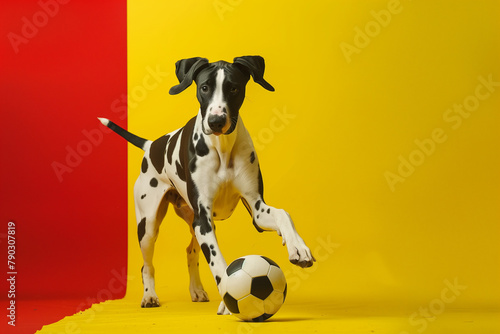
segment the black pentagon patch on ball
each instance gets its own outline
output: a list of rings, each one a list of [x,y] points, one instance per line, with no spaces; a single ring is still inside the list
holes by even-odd
[[[251,290],[251,294],[256,297],[262,300],[264,300],[271,294],[274,289],[271,282],[267,276],[258,276],[260,277],[255,277],[252,279]]]
[[[265,313],[260,316],[252,319],[252,321],[257,322],[262,322],[270,318],[274,314],[269,314]]]
[[[235,313],[236,314],[240,313],[238,306],[238,303],[236,299],[232,297],[229,293],[226,293],[223,298],[224,302],[224,303],[231,313]]]
[[[228,266],[226,270],[227,276],[229,276],[238,271],[241,270],[243,264],[245,260],[244,258],[241,258],[234,261]]]
[[[280,268],[279,265],[272,260],[267,257],[263,256],[260,256],[265,260],[269,263],[269,264],[277,267]]]

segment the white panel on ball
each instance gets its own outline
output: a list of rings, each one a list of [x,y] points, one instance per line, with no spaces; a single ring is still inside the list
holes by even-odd
[[[284,292],[286,284],[286,280],[283,272],[279,267],[271,266],[269,271],[268,276],[273,285],[274,289],[281,292]]]
[[[271,293],[269,297],[264,300],[264,309],[265,313],[270,314],[274,314],[279,310],[283,303],[284,297],[282,292],[276,290]]]
[[[245,257],[246,258],[244,263],[243,264],[242,269],[247,272],[250,276],[254,277],[261,276],[266,276],[269,270],[270,265],[267,261],[260,256],[258,255],[250,255]]]
[[[238,305],[240,312],[239,314],[234,314],[238,317],[243,320],[251,320],[260,316],[264,313],[264,302],[260,299],[252,295],[248,295],[248,296],[238,301]]]
[[[240,270],[230,275],[232,276],[227,277],[226,284],[226,291],[229,291],[232,297],[238,300],[250,294],[252,277],[250,277],[244,270]]]

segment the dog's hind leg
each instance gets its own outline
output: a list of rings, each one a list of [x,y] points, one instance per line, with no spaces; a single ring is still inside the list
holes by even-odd
[[[160,225],[167,211],[169,202],[164,197],[165,193],[170,189],[170,185],[158,182],[155,178],[151,179],[143,174],[141,174],[136,182],[134,190],[137,223],[137,232],[144,263],[141,271],[144,289],[143,298],[141,302],[141,307],[156,307],[160,306],[159,299],[155,290],[155,277],[154,279],[155,270],[153,264],[154,247],[159,231]]]
[[[199,269],[199,256],[201,249],[196,239],[192,225],[194,214],[190,207],[186,203],[178,194],[171,192],[167,197],[173,205],[178,216],[185,220],[189,227],[192,235],[192,238],[190,243],[186,250],[187,254],[187,260],[190,279],[189,291],[193,302],[208,302],[209,298],[208,295],[204,289],[200,278]]]

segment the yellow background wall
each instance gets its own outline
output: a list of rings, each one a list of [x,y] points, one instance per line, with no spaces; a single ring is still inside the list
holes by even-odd
[[[168,89],[177,83],[174,64],[178,59],[201,56],[212,60],[231,60],[237,56],[259,54],[267,60],[265,77],[277,90],[272,93],[249,81],[246,99],[240,112],[256,144],[264,178],[266,202],[289,211],[299,231],[319,260],[313,269],[299,270],[289,263],[286,250],[276,233],[257,233],[243,205],[229,220],[216,224],[219,242],[227,263],[246,254],[263,254],[279,262],[289,281],[289,301],[328,300],[335,304],[381,302],[411,307],[424,306],[439,298],[450,283],[458,290],[452,302],[446,299],[446,307],[499,307],[500,249],[499,243],[500,221],[500,115],[500,1],[253,1],[249,0],[169,1],[128,1],[128,48],[129,130],[151,140],[184,125],[199,110],[193,86],[178,96],[169,96]],[[188,229],[171,209],[161,227],[155,255],[157,290],[161,302],[190,299],[185,251],[190,239]],[[140,271],[142,260],[137,240],[132,188],[139,173],[142,151],[129,147],[129,273],[132,277],[127,295],[137,295],[138,305],[142,294]],[[220,299],[204,259],[200,258],[201,277],[212,300]],[[453,108],[463,104],[463,116],[458,116]]]

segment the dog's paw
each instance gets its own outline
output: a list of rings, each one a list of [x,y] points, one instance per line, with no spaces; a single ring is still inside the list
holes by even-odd
[[[221,302],[218,309],[217,314],[220,315],[229,315],[231,314],[225,305],[223,301],[221,301]]]
[[[208,294],[202,289],[204,288],[190,288],[190,292],[192,301],[195,302],[208,302],[209,300]]]
[[[316,260],[311,253],[310,249],[309,249],[301,239],[292,244],[290,243],[287,244],[288,248],[290,262],[303,268],[311,267]]]
[[[159,307],[160,305],[159,299],[156,295],[155,293],[148,293],[146,292],[142,300],[141,305],[142,308],[146,308]]]

